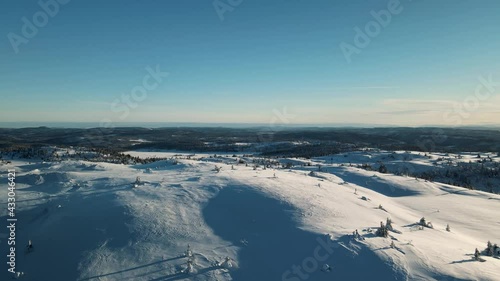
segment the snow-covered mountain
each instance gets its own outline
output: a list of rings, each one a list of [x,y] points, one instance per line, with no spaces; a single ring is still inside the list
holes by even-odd
[[[283,281],[320,280],[500,280],[500,258],[482,255],[483,262],[474,260],[474,250],[484,251],[488,241],[500,244],[500,196],[493,194],[405,176],[366,170],[345,163],[365,163],[368,156],[360,153],[312,159],[274,159],[279,165],[265,164],[260,158],[198,155],[137,165],[129,165],[69,160],[58,162],[45,162],[19,159],[2,165],[2,170],[16,169],[16,271],[23,272],[22,280],[242,280]],[[7,171],[0,178],[3,187],[0,191],[2,224],[7,224]],[[8,233],[3,226],[0,233],[2,260],[6,260]],[[376,235],[381,223],[385,224],[389,218],[393,223],[387,238]],[[130,152],[136,157],[173,157],[173,153]],[[415,157],[415,168],[432,167],[432,157]],[[4,262],[1,281],[13,276]],[[423,216],[434,228],[418,225]],[[24,251],[30,239],[33,244],[33,252]],[[294,163],[283,169],[284,163]]]

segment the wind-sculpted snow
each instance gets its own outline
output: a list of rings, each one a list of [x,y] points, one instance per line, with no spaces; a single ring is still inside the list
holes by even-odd
[[[28,186],[25,191],[39,192],[51,194],[56,194],[62,191],[66,188],[71,184],[70,179],[66,173],[56,172],[52,172],[40,173],[39,170],[35,170],[35,172],[32,171],[28,173],[19,175],[16,179],[19,184]]]

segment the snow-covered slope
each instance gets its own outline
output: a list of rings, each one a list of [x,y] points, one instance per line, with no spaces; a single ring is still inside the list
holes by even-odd
[[[175,161],[163,161],[134,166],[78,161],[66,161],[59,163],[31,163],[17,160],[1,169],[16,169],[18,226],[16,230],[17,251],[16,270],[24,272],[23,280],[318,280],[485,280],[500,280],[500,259],[482,256],[487,262],[472,261],[474,249],[484,250],[487,241],[500,244],[500,196],[427,181],[324,163],[322,172],[308,173],[315,168],[265,169],[239,164],[230,157],[216,159],[194,158]],[[0,178],[3,187],[0,191],[1,223],[6,224],[7,173]],[[373,233],[389,217],[395,229],[387,238],[378,237]],[[194,255],[193,270],[187,274],[188,260],[185,254],[188,244]],[[419,229],[416,223],[424,216],[435,228]],[[1,253],[7,253],[5,230],[0,232]],[[35,251],[26,254],[24,247],[31,238]],[[1,280],[11,277],[4,262]],[[362,236],[358,239],[352,239],[355,229]],[[452,231],[445,231],[448,223]],[[217,173],[215,165],[222,169]]]

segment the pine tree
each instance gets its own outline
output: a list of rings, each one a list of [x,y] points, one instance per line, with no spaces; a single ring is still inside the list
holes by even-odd
[[[491,256],[495,255],[494,254],[494,248],[491,242],[489,240],[487,243],[487,247],[485,251],[486,253],[486,255]]]
[[[480,253],[477,248],[475,249],[474,258],[475,260],[479,260],[480,258]]]
[[[188,257],[192,257],[193,255],[190,245],[188,243],[187,250],[185,252],[185,256]]]
[[[377,231],[376,233],[377,235],[378,236],[387,238],[388,236],[388,232],[387,227],[382,223],[384,222],[380,222],[380,227]]]
[[[187,262],[187,266],[185,270],[185,273],[191,273],[193,270],[193,262],[190,257]]]
[[[386,228],[389,230],[393,231],[392,222],[393,221],[389,218],[387,218],[386,223]]]
[[[381,164],[378,171],[381,173],[385,173],[384,174],[388,172],[387,167],[383,164]]]
[[[218,266],[223,267],[228,269],[231,268],[233,266],[232,263],[232,262],[231,258],[230,258],[226,256],[223,262],[218,264],[220,265]]]
[[[358,231],[357,228],[353,233],[353,238],[356,239],[360,239],[361,237],[361,236]]]
[[[30,239],[27,246],[26,245],[27,251],[27,252],[31,252],[33,249],[32,241]]]
[[[324,264],[321,270],[321,271],[326,272],[330,272],[332,270],[330,266],[328,264]]]

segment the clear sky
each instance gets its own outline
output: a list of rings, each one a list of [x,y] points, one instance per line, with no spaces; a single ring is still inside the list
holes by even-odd
[[[328,124],[463,125],[500,123],[500,0],[412,0],[351,0],[157,0],[79,0],[39,1],[47,4],[45,9],[36,1],[2,1],[0,14],[0,122],[198,122]],[[149,72],[158,72],[155,80]],[[373,11],[380,15],[376,22]],[[497,86],[487,80],[499,81]],[[368,35],[369,42],[361,40]],[[363,35],[356,32],[357,26]]]

